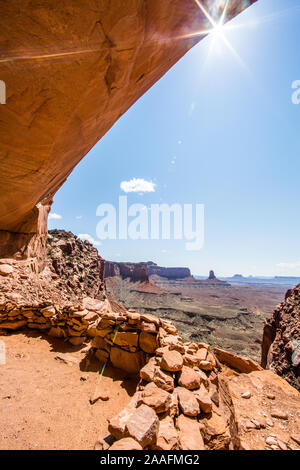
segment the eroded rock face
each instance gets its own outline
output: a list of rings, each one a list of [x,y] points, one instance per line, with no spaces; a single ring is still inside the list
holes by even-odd
[[[0,107],[1,130],[0,135],[2,152],[0,162],[0,221],[1,257],[14,257],[25,258],[39,253],[42,260],[45,249],[45,235],[47,231],[47,212],[53,196],[75,166],[126,110],[199,40],[202,36],[185,36],[208,27],[208,21],[195,3],[188,0],[143,1],[71,0],[67,3],[57,3],[54,9],[52,0],[45,0],[37,4],[12,0],[1,5],[1,25],[0,32],[1,52],[0,75],[6,86],[6,104]],[[226,19],[233,17],[256,0],[230,1]],[[207,8],[215,2],[205,1]],[[214,13],[219,17],[223,14],[221,10]]]
[[[51,230],[48,235],[47,243],[48,265],[53,273],[53,278],[57,274],[57,283],[60,284],[62,289],[67,287],[75,294],[79,296],[83,294],[96,298],[102,298],[104,291],[104,269],[105,263],[104,259],[100,257],[96,248],[91,245],[88,241],[83,241],[70,232],[65,232],[61,230]]]
[[[39,274],[36,260],[31,258],[26,260],[0,259],[0,293],[10,294],[11,300],[17,298],[25,304],[32,305],[36,302],[40,303],[47,302],[57,305],[62,305],[68,301],[76,302],[81,301],[86,297],[90,297],[88,308],[97,310],[97,299],[102,300],[106,294],[104,279],[104,259],[99,256],[97,249],[87,241],[82,241],[73,233],[62,230],[51,230],[48,235],[45,247],[47,255],[41,259],[45,268]]]
[[[271,368],[278,374],[286,379],[292,385],[300,391],[300,284],[293,289],[287,290],[285,301],[280,304],[275,310],[272,317],[265,323],[262,345],[262,361],[261,363],[264,368]]]

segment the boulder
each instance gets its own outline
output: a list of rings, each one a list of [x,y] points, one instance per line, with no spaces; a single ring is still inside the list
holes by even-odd
[[[111,341],[114,337],[114,344],[115,344],[122,347],[128,347],[126,346],[138,348],[138,344],[139,336],[137,332],[118,332],[115,337],[114,333],[111,333]]]
[[[174,390],[173,393],[169,394],[171,395],[171,401],[169,409],[169,414],[171,418],[174,418],[176,416],[178,416],[179,412],[178,398],[177,393],[176,394]]]
[[[169,351],[169,346],[163,346],[165,347],[161,347],[157,348],[155,352],[156,356],[163,356],[163,354],[167,351]]]
[[[180,449],[185,450],[193,450],[191,451],[200,450],[205,450],[203,439],[201,433],[199,424],[196,419],[191,418],[181,414],[176,421],[176,425],[178,432],[179,439]]]
[[[234,424],[230,430],[238,429],[233,434],[235,444],[235,448],[239,448],[239,441],[246,443],[251,450],[265,449],[265,439],[267,435],[267,429],[271,433],[277,436],[277,440],[284,442],[285,444],[289,443],[289,436],[299,432],[300,426],[299,413],[295,412],[299,407],[300,394],[296,389],[289,385],[287,381],[283,379],[273,372],[269,370],[262,370],[242,374],[225,376],[225,373],[219,374],[220,409],[223,402],[229,404],[230,413],[230,417]],[[249,399],[242,398],[241,394],[246,391],[252,395]],[[268,399],[266,395],[275,396],[275,399]],[[274,414],[279,416],[270,418]]]
[[[66,337],[66,334],[64,330],[60,327],[53,327],[49,330],[48,335],[50,336],[60,338]]]
[[[194,354],[190,354],[186,352],[183,357],[183,364],[189,367],[193,367],[198,366],[198,365],[200,361],[196,355]]]
[[[153,381],[155,372],[155,369],[157,365],[157,362],[155,357],[153,357],[141,368],[140,373],[140,377],[145,380],[149,382]]]
[[[201,378],[200,374],[191,368],[186,366],[183,366],[181,371],[179,372],[178,383],[179,385],[188,389],[191,390],[199,388],[201,383]]]
[[[96,336],[92,339],[91,343],[91,347],[99,349],[105,349],[107,348],[107,344],[101,336]]]
[[[214,348],[214,353],[217,358],[220,362],[225,364],[241,373],[249,373],[253,371],[263,370],[261,366],[255,361],[247,357],[239,356],[219,348]]]
[[[177,431],[174,425],[173,419],[169,416],[164,416],[159,422],[159,428],[156,443],[152,448],[155,450],[175,450],[179,449],[179,441]]]
[[[142,331],[140,334],[139,341],[139,345],[141,349],[145,352],[149,354],[153,354],[155,352],[158,345],[156,335]]]
[[[163,370],[171,372],[175,372],[181,370],[183,365],[183,358],[181,354],[177,351],[175,350],[171,350],[173,351],[167,350],[162,356],[162,358],[160,366]]]
[[[172,323],[165,320],[161,320],[161,324],[163,328],[168,334],[177,335],[178,333],[177,329]]]
[[[141,331],[145,332],[150,333],[156,334],[157,332],[157,328],[155,324],[154,323],[150,323],[143,321],[141,321],[140,326]]]
[[[111,447],[109,449],[110,451],[115,450],[143,450],[142,446],[135,440],[133,438],[129,437],[125,438],[123,438],[113,443]]]
[[[202,361],[199,361],[198,366],[201,370],[205,370],[209,371],[213,369],[213,365],[212,362],[204,360],[200,360]]]
[[[141,394],[141,401],[146,405],[154,409],[157,414],[163,413],[168,411],[171,403],[171,395],[166,391],[162,389],[157,387],[152,381],[151,383],[147,384]]]
[[[109,351],[102,349],[98,349],[95,354],[95,355],[100,362],[105,362],[109,357]]]
[[[143,312],[140,316],[141,320],[146,322],[148,323],[152,323],[157,326],[161,325],[160,324],[160,320],[159,318],[155,316],[150,314],[144,314]]]
[[[110,360],[114,367],[124,370],[130,374],[135,375],[139,373],[141,368],[145,365],[145,356],[142,351],[132,352],[125,351],[117,347],[112,347],[110,354]]]
[[[78,337],[71,337],[70,336],[69,341],[72,345],[77,346],[81,345],[85,342],[86,338],[87,337],[80,336]]]
[[[199,342],[198,345],[198,347],[199,349],[204,348],[208,351],[210,350],[210,348],[209,344],[203,342]]]
[[[108,421],[108,429],[109,431],[117,440],[126,437],[126,425],[129,420],[131,417],[136,411],[135,407],[133,406],[127,406],[117,415]]]
[[[45,317],[52,317],[56,314],[56,310],[55,307],[51,306],[47,306],[49,307],[46,307],[40,310],[40,313]]]
[[[6,329],[12,330],[16,330],[21,328],[27,324],[27,321],[25,320],[17,320],[15,321],[5,321],[1,323],[1,328]]]
[[[177,395],[180,408],[185,415],[194,417],[198,415],[200,413],[200,409],[199,404],[194,394],[189,390],[185,388],[181,387],[177,387],[174,391]]]
[[[197,400],[201,410],[205,413],[210,413],[212,410],[212,401],[210,397],[208,392],[203,384],[201,384],[200,389],[197,390],[193,392],[196,399]]]
[[[140,314],[137,312],[130,309],[129,309],[126,314],[128,319],[128,323],[131,325],[136,325],[139,320],[140,322]]]
[[[174,380],[170,372],[164,371],[161,370],[160,367],[156,367],[154,372],[153,381],[159,388],[161,388],[166,391],[171,392],[174,390]]]
[[[200,362],[201,361],[205,361],[207,357],[208,353],[207,349],[203,347],[197,350],[196,355]]]
[[[194,367],[194,369],[199,375],[201,379],[201,383],[203,383],[208,390],[209,386],[210,381],[208,377],[204,371],[196,367]]]
[[[127,421],[126,426],[126,433],[140,444],[144,448],[147,446],[153,445],[156,441],[159,427],[159,420],[156,414],[152,408],[144,404],[143,404],[137,408]]]
[[[175,350],[183,354],[185,353],[185,349],[182,343],[182,341],[180,337],[178,336],[172,335],[168,335],[166,336],[161,338],[160,341],[160,345],[161,347],[168,346],[170,350]]]
[[[225,450],[229,449],[231,438],[228,426],[226,421],[223,416],[221,416],[215,412],[212,412],[208,417],[203,420],[204,427],[202,432],[203,432],[204,441],[208,448],[212,450]]]

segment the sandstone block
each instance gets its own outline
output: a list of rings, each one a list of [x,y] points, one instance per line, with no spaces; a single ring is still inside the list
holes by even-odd
[[[155,370],[157,363],[156,359],[157,358],[153,357],[145,364],[145,366],[141,368],[140,373],[140,377],[145,380],[149,382],[153,381]]]
[[[199,388],[201,383],[201,376],[194,370],[189,367],[185,366],[183,366],[181,371],[180,371],[178,379],[178,383],[179,385],[188,389],[191,390]]]
[[[205,413],[210,413],[212,410],[212,401],[204,385],[202,383],[200,389],[193,392],[195,397],[199,404],[201,410]]]
[[[141,349],[145,352],[149,354],[153,354],[155,352],[158,345],[156,335],[142,331],[140,334],[139,341],[139,345]]]
[[[171,372],[173,372],[181,370],[183,365],[183,358],[181,354],[177,351],[176,350],[170,351],[169,350],[163,353],[160,367],[164,370]]]
[[[179,441],[177,431],[174,425],[173,419],[169,416],[165,416],[165,417],[161,419],[159,423],[159,427],[156,444],[154,444],[153,449],[158,450],[175,450],[179,449]]]
[[[143,450],[142,446],[135,440],[130,437],[126,438],[123,438],[115,442],[112,445],[109,449],[110,450]]]
[[[180,447],[183,450],[205,450],[203,439],[201,433],[199,424],[196,419],[191,418],[181,414],[177,419],[176,424],[178,431]]]
[[[160,370],[160,367],[156,367],[154,373],[153,382],[160,388],[161,388],[166,391],[171,392],[174,390],[174,380],[172,376],[169,372]]]
[[[117,347],[112,347],[110,354],[110,360],[114,366],[127,372],[134,375],[138,374],[145,363],[145,355],[142,351],[132,352],[125,351]]]
[[[166,391],[162,389],[157,387],[152,381],[151,383],[147,384],[142,393],[141,394],[141,400],[145,405],[149,406],[154,409],[157,414],[163,413],[168,411],[171,403],[171,395]]]
[[[180,408],[185,415],[194,417],[198,415],[200,413],[200,409],[199,404],[195,396],[192,392],[185,388],[181,387],[177,387],[173,392],[177,394]]]
[[[147,446],[152,445],[156,442],[159,426],[159,420],[156,414],[153,409],[146,405],[142,403],[135,411],[130,417],[126,424],[126,431],[128,435],[134,439],[144,448]]]
[[[232,353],[223,350],[219,348],[214,348],[214,353],[218,360],[222,363],[224,363],[242,373],[248,373],[254,371],[263,370],[261,366],[255,361],[246,357],[238,356]]]

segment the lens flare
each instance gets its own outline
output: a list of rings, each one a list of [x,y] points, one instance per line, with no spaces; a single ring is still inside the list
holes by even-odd
[[[226,17],[229,0],[222,1],[218,0],[215,1],[212,8],[212,11],[222,10],[221,16],[216,20],[211,13],[205,8],[200,0],[194,0],[196,4],[207,19],[212,27],[206,31],[205,34],[212,36],[212,42],[209,49],[209,54],[212,54],[213,49],[217,42],[223,42],[233,55],[242,67],[248,70],[247,67],[225,35],[225,27]],[[226,29],[230,29],[228,25],[226,25]],[[203,35],[203,31],[199,32]]]

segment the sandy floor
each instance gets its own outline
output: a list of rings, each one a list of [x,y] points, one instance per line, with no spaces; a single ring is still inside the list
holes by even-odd
[[[88,366],[84,359],[85,355],[77,348],[59,340],[50,340],[36,332],[29,331],[0,337],[6,347],[6,365],[0,365],[0,449],[92,449],[97,438],[107,432],[107,420],[119,412],[130,399],[136,389],[136,382],[120,371],[108,367],[100,381],[99,371],[100,363],[94,359]],[[94,405],[90,405],[89,400],[96,388],[108,392],[110,398],[107,402],[99,400]],[[59,353],[65,353],[77,359],[78,363],[65,363],[54,358]],[[88,376],[86,381],[81,380],[81,376]]]

